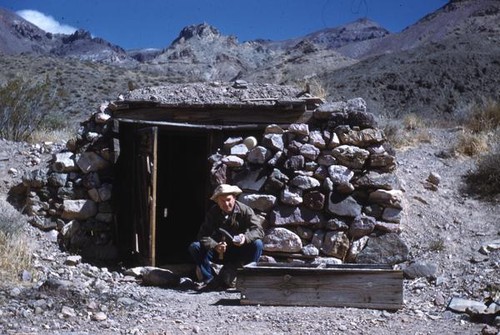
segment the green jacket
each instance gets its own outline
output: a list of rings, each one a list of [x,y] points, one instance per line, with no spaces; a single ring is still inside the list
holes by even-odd
[[[216,205],[211,208],[207,213],[204,221],[200,228],[198,235],[198,239],[203,246],[207,249],[213,249],[221,239],[221,235],[217,228],[222,228],[226,230],[234,236],[243,233],[245,236],[245,243],[249,243],[264,237],[264,231],[262,225],[262,219],[256,215],[252,208],[238,201],[236,201],[232,214],[226,214]]]

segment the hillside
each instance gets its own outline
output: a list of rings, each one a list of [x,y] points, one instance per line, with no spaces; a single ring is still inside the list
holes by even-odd
[[[185,27],[170,46],[162,50],[136,50],[126,53],[120,48],[98,38],[91,38],[87,32],[79,31],[70,36],[51,36],[5,10],[0,13],[0,50],[4,55],[1,60],[0,81],[4,81],[15,75],[23,75],[28,78],[45,73],[64,85],[67,96],[63,98],[56,114],[70,114],[71,124],[80,122],[91,108],[103,101],[113,99],[130,88],[168,83],[224,81],[243,79],[247,81],[292,84],[305,87],[309,83],[313,93],[330,100],[347,99],[360,96],[367,100],[370,111],[384,118],[416,113],[426,117],[454,119],[460,118],[469,105],[483,99],[499,100],[498,84],[500,67],[499,19],[500,4],[493,0],[454,0],[397,34],[391,34],[375,22],[366,18],[343,26],[325,29],[302,37],[283,41],[252,41],[240,43],[236,36],[223,36],[216,28],[205,23]]]

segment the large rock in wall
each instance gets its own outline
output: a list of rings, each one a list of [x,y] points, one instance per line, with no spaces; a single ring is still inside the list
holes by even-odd
[[[264,252],[271,256],[279,252],[276,256],[291,259],[310,259],[335,258],[334,262],[397,263],[405,261],[408,256],[408,249],[399,236],[403,207],[403,196],[398,179],[394,173],[396,166],[396,159],[389,148],[383,131],[377,128],[374,116],[366,111],[364,99],[358,98],[343,102],[328,103],[317,108],[308,123],[291,124],[286,130],[274,124],[268,125],[260,139],[227,138],[219,152],[211,156],[211,180],[214,187],[220,183],[237,184],[245,192],[238,198],[267,219],[266,236],[264,240]],[[387,257],[387,249],[394,249],[395,256]],[[388,233],[392,234],[390,239],[379,238]]]

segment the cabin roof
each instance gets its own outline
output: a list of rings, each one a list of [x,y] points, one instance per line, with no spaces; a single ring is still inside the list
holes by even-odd
[[[120,98],[115,104],[117,105],[134,103],[135,102],[147,102],[165,106],[182,106],[189,105],[193,106],[208,105],[246,105],[255,106],[264,105],[268,106],[288,102],[286,103],[306,104],[311,95],[304,90],[293,86],[264,83],[250,83],[239,81],[229,83],[214,82],[210,83],[193,83],[173,84],[135,89],[124,94]]]
[[[122,121],[132,120],[136,122],[159,122],[220,125],[249,125],[277,123],[282,124],[289,124],[297,121],[306,113],[308,114],[324,101],[320,98],[311,96],[307,90],[302,90],[294,86],[273,84],[255,83],[249,83],[242,81],[237,81],[230,83],[214,82],[210,83],[195,83],[173,84],[135,89],[123,95],[116,101],[112,102],[109,106],[115,118]]]

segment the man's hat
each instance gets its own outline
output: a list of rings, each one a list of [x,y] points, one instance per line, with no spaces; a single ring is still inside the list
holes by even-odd
[[[214,190],[213,194],[210,199],[214,201],[215,201],[217,197],[221,195],[232,194],[237,195],[243,192],[242,191],[238,186],[235,186],[227,184],[221,184]]]

